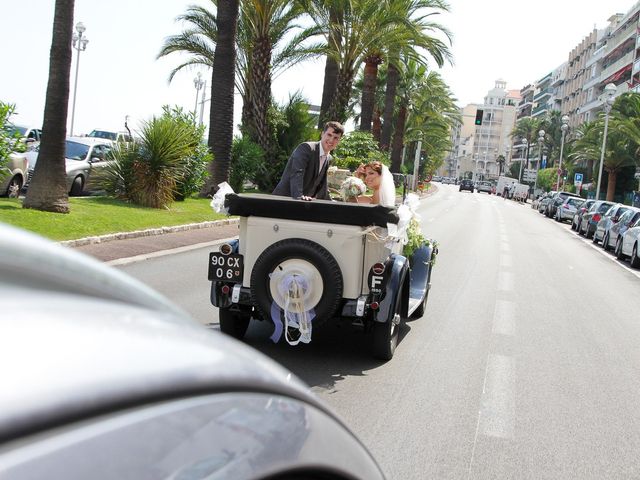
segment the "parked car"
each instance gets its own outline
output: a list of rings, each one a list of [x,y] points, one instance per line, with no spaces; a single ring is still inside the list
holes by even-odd
[[[97,170],[104,168],[107,164],[109,160],[109,154],[113,146],[113,142],[109,140],[105,140],[97,138],[81,137],[68,137],[65,144],[65,158],[67,187],[70,195],[76,196],[82,194],[89,183],[91,176]],[[29,170],[27,182],[27,187],[33,173],[39,152],[35,151],[26,153],[29,163]]]
[[[19,322],[13,314],[0,316],[0,479],[17,480],[42,478],[61,479],[250,479],[333,478],[367,480],[382,480],[385,476],[370,453],[350,429],[293,374],[254,349],[201,325],[159,294],[126,275],[99,262],[28,233],[0,224],[0,302],[4,312],[19,312]]]
[[[493,185],[490,182],[486,181],[480,181],[478,182],[477,183],[476,188],[478,192],[484,192],[489,194],[493,194],[494,189]]]
[[[472,194],[474,191],[474,185],[472,180],[468,179],[462,179],[459,186],[459,191],[467,190],[471,192]]]
[[[569,192],[562,191],[564,192],[558,192],[553,196],[551,201],[547,203],[545,214],[548,218],[554,218],[556,214],[558,208],[567,198],[572,197],[581,198],[579,195]]]
[[[593,236],[593,243],[597,243],[603,239],[613,225],[617,223],[622,215],[631,207],[620,204],[615,204],[604,214],[596,226],[596,229]]]
[[[623,260],[629,257],[631,267],[636,268],[640,268],[640,218],[629,228],[622,234],[618,236],[615,252],[618,259]]]
[[[608,232],[605,233],[602,243],[603,249],[607,251],[616,246],[619,236],[621,235],[640,219],[640,208],[632,207],[628,207],[627,211],[623,213],[618,222],[612,225]]]
[[[129,133],[120,131],[120,132],[105,130],[94,129],[89,133],[87,137],[92,138],[97,138],[105,140],[110,140],[114,142],[128,142],[133,141]]]
[[[6,132],[9,137],[18,137],[25,145],[24,147],[16,150],[23,151],[25,150],[30,151],[39,145],[42,137],[42,130],[39,128],[8,124],[6,127],[7,132]]]
[[[538,211],[539,213],[544,214],[546,210],[548,203],[552,201],[554,196],[558,192],[554,191],[549,191],[542,196],[538,204]]]
[[[9,154],[7,165],[4,167],[0,168],[0,196],[6,196],[12,198],[17,198],[26,180],[29,163],[25,153],[14,153]]]
[[[591,199],[592,200],[587,200],[583,203],[577,208],[576,213],[572,219],[572,223],[571,228],[576,231],[578,230],[582,217],[591,207],[596,201]]]
[[[601,219],[602,217],[614,204],[613,202],[603,201],[596,201],[584,215],[583,213],[578,230],[579,235],[583,235],[587,238],[591,238],[595,231],[597,224]]]
[[[564,199],[562,203],[557,207],[554,217],[556,221],[560,222],[564,222],[566,220],[572,220],[577,210],[585,201],[585,200],[579,197],[575,197],[571,196]]]

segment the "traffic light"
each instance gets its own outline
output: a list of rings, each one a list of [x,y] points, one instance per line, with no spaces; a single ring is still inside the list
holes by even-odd
[[[475,121],[475,125],[482,125],[483,115],[483,111],[482,109],[478,109],[476,113]]]

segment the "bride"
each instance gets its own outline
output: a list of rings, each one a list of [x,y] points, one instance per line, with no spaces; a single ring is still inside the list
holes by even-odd
[[[392,175],[387,167],[379,161],[374,161],[367,164],[362,164],[355,170],[355,175],[363,180],[367,187],[373,191],[372,196],[362,195],[357,197],[357,203],[364,203],[378,204],[386,206],[395,206],[396,193]]]

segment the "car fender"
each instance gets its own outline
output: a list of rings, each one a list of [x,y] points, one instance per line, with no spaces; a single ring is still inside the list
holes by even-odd
[[[395,309],[399,296],[408,291],[405,284],[408,279],[409,263],[407,258],[401,255],[391,254],[385,263],[385,287],[384,294],[379,303],[379,308],[374,316],[374,321],[384,323],[393,318]],[[406,317],[408,303],[407,298],[401,298],[402,314]]]
[[[430,287],[430,277],[432,266],[431,260],[434,253],[434,249],[432,245],[424,245],[414,251],[412,257],[412,266],[410,272],[410,284],[409,297],[413,299],[417,298],[423,301]]]

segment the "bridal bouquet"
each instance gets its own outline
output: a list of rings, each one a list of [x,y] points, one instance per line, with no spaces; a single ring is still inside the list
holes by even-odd
[[[340,190],[343,200],[347,200],[348,198],[355,197],[362,195],[366,192],[367,188],[363,181],[359,177],[351,176],[346,178],[341,185]]]

